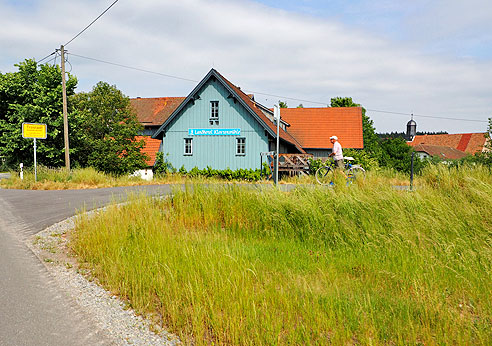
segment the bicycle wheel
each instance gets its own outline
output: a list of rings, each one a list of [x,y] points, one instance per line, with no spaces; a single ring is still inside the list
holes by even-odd
[[[361,179],[364,179],[365,175],[365,170],[361,167],[355,166],[357,167],[351,167],[347,172],[347,178],[348,180],[353,182],[353,181]]]
[[[316,172],[315,176],[318,183],[322,185],[327,185],[333,182],[333,169],[329,166],[321,166]]]

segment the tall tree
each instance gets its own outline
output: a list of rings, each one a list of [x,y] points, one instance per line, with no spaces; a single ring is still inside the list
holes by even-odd
[[[282,108],[288,108],[288,106],[286,102],[279,100],[279,107]]]
[[[380,163],[382,166],[392,168],[398,171],[410,172],[411,164],[411,153],[413,149],[408,145],[406,143],[405,139],[397,137],[398,138],[390,138],[385,140],[381,143],[383,150],[383,154],[380,160]],[[420,164],[420,160],[415,160],[415,169]]]
[[[76,145],[83,150],[78,151],[77,160],[83,166],[92,166],[104,172],[119,175],[132,172],[146,166],[147,156],[141,152],[145,142],[134,137],[143,129],[130,105],[129,98],[114,86],[104,82],[99,82],[90,92],[74,95],[71,100],[75,109],[81,134]]]
[[[485,151],[481,154],[482,158],[482,162],[492,167],[492,118],[489,118],[488,132],[486,134],[487,141],[485,145],[485,147],[486,151]]]
[[[64,148],[63,129],[61,72],[58,66],[44,65],[39,65],[33,60],[27,60],[15,65],[19,71],[8,73],[0,74],[0,156],[4,157],[8,166],[12,167],[22,162],[29,166],[33,161],[33,140],[22,138],[22,122],[47,124],[47,139],[37,140],[37,155],[39,163],[49,166],[62,166],[64,162]],[[78,79],[69,74],[66,85],[68,95],[74,94]],[[69,124],[74,121],[73,114],[69,111]],[[74,128],[71,126],[69,136],[74,135]]]

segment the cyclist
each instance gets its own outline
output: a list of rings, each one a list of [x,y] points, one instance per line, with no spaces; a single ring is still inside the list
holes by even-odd
[[[333,145],[332,153],[328,155],[331,156],[329,157],[334,156],[334,159],[336,167],[342,169],[342,171],[344,167],[343,154],[341,145],[338,141],[338,137],[336,136],[332,136],[331,135],[330,140]]]

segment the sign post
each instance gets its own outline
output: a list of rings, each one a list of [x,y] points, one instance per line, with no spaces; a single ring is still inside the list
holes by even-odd
[[[34,138],[34,165],[35,177],[35,181],[37,181],[37,154],[36,156],[37,146],[36,139],[47,139],[47,124],[27,123],[22,123],[22,134],[23,138]]]
[[[274,105],[274,117],[276,120],[276,126],[277,124],[276,131],[276,147],[275,164],[274,168],[275,172],[274,178],[274,182],[277,187],[278,183],[278,174],[279,154],[279,135],[280,115],[280,109],[278,105]]]

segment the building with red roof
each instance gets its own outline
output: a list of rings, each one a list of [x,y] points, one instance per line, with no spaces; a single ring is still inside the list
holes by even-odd
[[[177,168],[183,166],[187,169],[211,167],[217,169],[261,168],[261,155],[275,150],[277,134],[273,111],[255,101],[253,96],[247,94],[212,68],[187,97],[137,98],[131,100],[131,104],[137,115],[138,120],[143,124],[146,144],[143,151],[151,157],[148,164],[153,166],[157,151],[164,152],[170,163]],[[346,108],[285,108],[280,111],[281,119],[279,135],[280,153],[297,154],[309,153],[318,156],[328,156],[332,148],[330,136],[336,135],[344,148],[363,148],[362,121],[362,111],[360,107]]]
[[[154,139],[149,136],[137,136],[134,138],[138,141],[143,140],[145,141],[144,148],[140,151],[142,152],[148,155],[148,159],[146,162],[149,167],[151,167],[155,164],[156,155],[160,148],[161,142],[160,140]]]
[[[473,154],[486,151],[487,133],[465,133],[461,134],[448,134],[426,135],[416,135],[411,142],[407,142],[410,146],[415,147],[420,144],[454,148],[455,149],[465,153],[473,155]]]
[[[182,97],[170,97],[144,98],[138,97],[130,99],[130,104],[137,116],[138,121],[145,127],[143,135],[152,135],[167,119],[181,103],[186,98]]]
[[[467,156],[468,154],[464,152],[454,148],[446,146],[441,146],[425,144],[419,144],[414,146],[414,149],[420,157],[420,158],[424,158],[435,157],[445,161],[461,159]]]
[[[288,123],[288,127],[287,131],[297,140],[306,152],[312,154],[316,157],[327,157],[331,151],[333,145],[330,141],[330,137],[334,135],[338,137],[339,142],[343,148],[363,149],[362,114],[362,107],[326,107],[324,108],[282,108],[280,111],[282,120]]]

